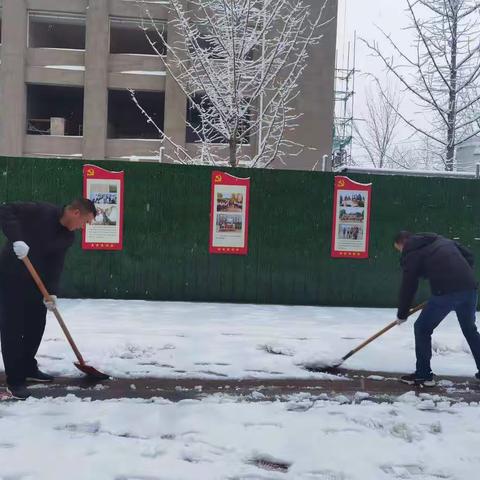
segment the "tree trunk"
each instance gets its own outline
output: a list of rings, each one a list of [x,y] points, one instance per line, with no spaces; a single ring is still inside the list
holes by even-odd
[[[237,142],[235,134],[230,140],[229,145],[229,151],[230,155],[229,158],[229,162],[231,167],[236,167],[237,165]]]
[[[451,60],[450,73],[450,82],[449,105],[448,114],[447,137],[446,158],[445,169],[448,171],[453,171],[454,167],[456,140],[457,114],[457,64],[458,42],[458,10],[454,6],[455,10],[451,18],[452,24],[451,52],[450,53]]]

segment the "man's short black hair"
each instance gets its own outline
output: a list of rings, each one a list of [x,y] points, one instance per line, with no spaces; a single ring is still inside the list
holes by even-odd
[[[411,232],[404,230],[402,230],[395,235],[394,239],[394,243],[397,244],[403,244],[413,235]]]
[[[95,217],[96,217],[98,213],[94,203],[90,200],[86,198],[81,197],[72,201],[68,206],[70,209],[79,210],[82,214],[86,214],[91,213]]]

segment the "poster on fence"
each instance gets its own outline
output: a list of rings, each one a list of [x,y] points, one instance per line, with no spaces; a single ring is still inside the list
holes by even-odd
[[[334,201],[331,256],[335,258],[350,258],[363,259],[368,258],[370,227],[370,212],[372,184],[362,184],[343,176],[335,176]]]
[[[93,165],[84,165],[83,170],[83,192],[84,196],[94,202],[97,210],[97,215],[91,225],[87,225],[83,231],[82,248],[86,250],[122,250],[123,246],[124,189],[124,172],[112,172]]]
[[[250,178],[238,178],[220,171],[212,171],[211,199],[210,241],[209,250],[211,254],[223,254],[246,255],[248,251],[248,222],[249,202]]]

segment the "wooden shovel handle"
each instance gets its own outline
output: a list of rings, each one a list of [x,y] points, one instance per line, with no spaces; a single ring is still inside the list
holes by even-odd
[[[342,359],[344,361],[346,360],[365,347],[379,337],[390,330],[397,325],[397,321],[394,321],[378,332],[374,335],[369,338],[357,347],[344,356]],[[427,302],[425,302],[415,307],[410,309],[408,315],[409,316],[421,310],[426,306]]]
[[[24,257],[22,260],[30,273],[33,279],[43,296],[46,301],[51,302],[53,301],[43,282],[28,257]],[[80,364],[83,365],[85,364],[84,360],[64,322],[58,310],[54,307],[53,312],[57,320],[77,358]]]

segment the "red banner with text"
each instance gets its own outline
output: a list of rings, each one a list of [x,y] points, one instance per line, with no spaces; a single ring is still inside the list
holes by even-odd
[[[223,172],[217,171],[212,171],[211,199],[210,241],[209,250],[211,254],[223,254],[246,255],[248,251],[248,224],[249,202],[250,182],[250,178],[238,178]]]
[[[124,172],[112,172],[93,165],[84,165],[83,172],[83,191],[84,197],[93,201],[97,209],[97,215],[91,225],[87,225],[83,231],[82,248],[86,250],[122,250],[123,246],[124,189]]]
[[[350,258],[363,259],[368,258],[369,254],[370,220],[370,213],[372,184],[362,184],[343,176],[336,176],[335,181],[331,256],[335,258]]]

